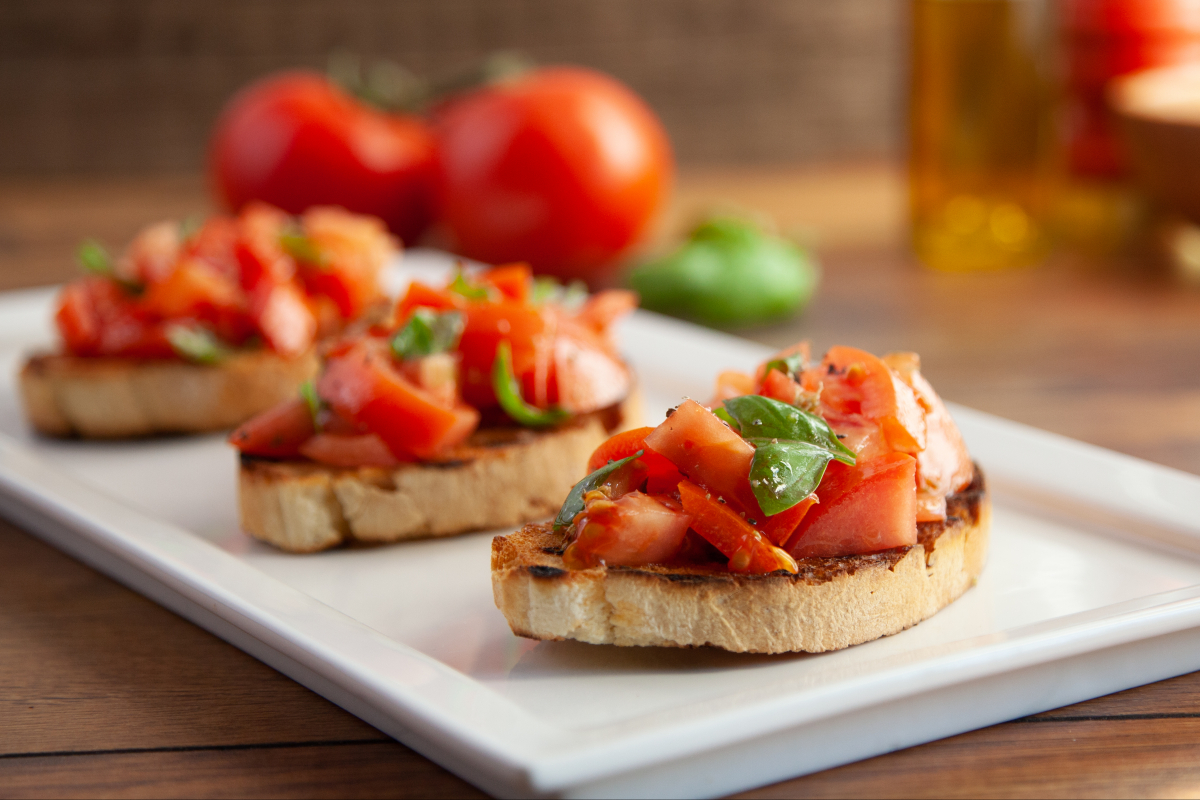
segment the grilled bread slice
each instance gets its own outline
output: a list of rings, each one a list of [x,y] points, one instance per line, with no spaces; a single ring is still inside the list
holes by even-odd
[[[260,412],[293,397],[301,384],[316,375],[318,360],[314,350],[292,359],[264,350],[238,352],[213,366],[176,361],[54,355],[35,355],[26,362],[19,374],[20,391],[27,416],[37,431],[56,437],[123,438],[166,433],[199,433],[231,428]]]
[[[918,523],[918,544],[862,556],[799,559],[799,574],[744,575],[728,572],[724,565],[656,565],[640,567],[600,567],[576,571],[566,570],[561,559],[566,535],[554,532],[550,524],[528,525],[519,532],[492,540],[492,576],[495,601],[516,635],[545,640],[574,639],[595,644],[689,647],[710,645],[736,652],[776,653],[800,651],[819,652],[839,649],[902,631],[935,614],[974,584],[986,559],[991,506],[979,467],[967,489],[949,497],[946,521]]]
[[[587,473],[587,461],[592,452],[616,430],[640,418],[636,395],[622,403],[596,413],[580,416],[547,431],[515,427],[484,427],[440,461],[403,464],[394,468],[337,468],[304,461],[279,461],[243,455],[240,462],[239,508],[242,527],[248,534],[292,553],[314,552],[350,542],[384,543],[514,526],[553,515],[575,483]]]

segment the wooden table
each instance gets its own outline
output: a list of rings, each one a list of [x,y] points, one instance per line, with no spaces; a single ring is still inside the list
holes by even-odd
[[[744,333],[777,346],[810,336],[818,348],[840,341],[874,350],[911,349],[921,352],[926,373],[947,399],[1200,475],[1200,293],[1143,264],[1105,266],[1063,257],[1037,270],[987,275],[944,275],[920,269],[903,253],[903,185],[894,169],[869,166],[817,171],[734,171],[685,175],[671,226],[713,201],[731,202],[775,214],[785,228],[806,228],[823,246],[824,282],[816,302],[799,320]],[[252,658],[13,527],[0,520],[0,797],[82,796],[478,796],[479,791]],[[745,797],[822,796],[1194,796],[1200,792],[1200,672],[745,793]],[[147,219],[206,211],[203,184],[195,177],[0,183],[0,289],[46,283],[70,277],[70,254],[80,237],[94,234],[117,245]]]

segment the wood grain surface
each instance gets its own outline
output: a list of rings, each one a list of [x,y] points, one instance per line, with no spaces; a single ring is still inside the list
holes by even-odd
[[[867,166],[820,170],[724,171],[685,175],[668,232],[714,201],[761,209],[823,242],[824,280],[816,302],[799,320],[743,334],[775,345],[810,336],[818,348],[840,341],[876,350],[913,349],[922,353],[925,370],[945,398],[1200,475],[1200,293],[1138,258],[1105,265],[1063,256],[1038,269],[990,275],[945,275],[921,269],[904,254],[901,182],[895,169]],[[0,797],[480,796],[476,789],[252,658],[0,520]],[[1183,797],[1200,795],[1200,677],[1197,673],[748,792],[744,797]],[[206,210],[203,182],[195,177],[0,183],[0,289],[58,281],[71,275],[70,252],[80,237],[94,234],[116,245],[148,219]]]

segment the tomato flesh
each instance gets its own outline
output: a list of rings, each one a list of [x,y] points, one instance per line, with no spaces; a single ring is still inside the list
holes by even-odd
[[[465,440],[479,424],[479,411],[463,404],[448,406],[426,391],[411,383],[393,364],[385,341],[368,339],[357,343],[342,355],[330,359],[317,383],[317,394],[339,414],[377,434],[397,458],[404,460],[413,458],[430,459]]]
[[[821,501],[808,511],[803,521],[786,545],[787,549],[795,558],[848,556],[916,544],[916,497],[915,493],[916,459],[904,453],[892,453],[878,458],[860,461],[854,466],[831,462],[816,492]]]
[[[633,566],[666,561],[680,549],[689,528],[690,516],[674,498],[647,495],[639,491],[631,491],[614,500],[602,499],[591,501],[578,519],[576,536],[563,553],[564,564],[570,569],[585,569],[602,565],[624,565]]]
[[[233,431],[228,440],[243,454],[274,458],[300,458],[300,448],[315,432],[311,413],[304,399],[296,398],[256,415]]]
[[[377,434],[339,434],[320,432],[305,441],[298,448],[299,455],[316,462],[338,467],[392,467],[401,463]]]
[[[749,480],[750,465],[754,455],[754,448],[704,407],[692,400],[686,400],[662,423],[644,438],[646,445],[672,462],[685,475],[758,521],[766,519],[754,497]]]
[[[691,527],[729,559],[729,569],[736,572],[767,573],[782,570],[794,573],[799,569],[792,557],[772,543],[728,504],[722,502],[709,491],[685,479],[679,484],[678,489],[684,511],[692,516]]]
[[[648,492],[653,494],[672,493],[683,476],[671,461],[646,446],[645,437],[655,429],[651,427],[643,427],[616,434],[598,447],[590,457],[587,468],[590,473],[610,462],[619,460],[633,455],[640,450],[645,452],[637,461],[644,466]]]

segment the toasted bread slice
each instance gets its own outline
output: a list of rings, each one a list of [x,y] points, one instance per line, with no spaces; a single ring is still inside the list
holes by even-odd
[[[530,638],[552,640],[574,639],[595,644],[689,647],[709,645],[736,652],[771,653],[836,650],[899,632],[935,614],[973,585],[986,559],[991,507],[978,467],[972,485],[948,499],[948,518],[942,522],[918,523],[918,544],[862,556],[800,559],[798,574],[743,575],[729,572],[722,564],[630,567],[600,567],[577,571],[565,570],[561,556],[566,538],[549,524],[529,525],[513,535],[495,537],[491,551],[494,600],[516,634]]]
[[[213,366],[166,360],[142,360],[62,355],[36,355],[27,360],[19,375],[20,392],[29,421],[41,433],[57,437],[124,438],[166,433],[198,433],[232,428],[258,413],[294,396],[300,384],[316,375],[319,360],[313,351],[296,358],[285,358],[268,350],[241,351]]]
[[[441,461],[405,464],[389,469],[373,467],[337,468],[304,461],[278,461],[242,455],[239,484],[239,508],[242,528],[254,537],[293,553],[316,552],[350,541],[381,543],[451,535],[472,531],[509,527],[554,515],[573,485],[586,474],[588,457],[615,430],[638,418],[636,396],[619,405],[574,419],[553,429],[538,431],[515,427],[481,428]]]

